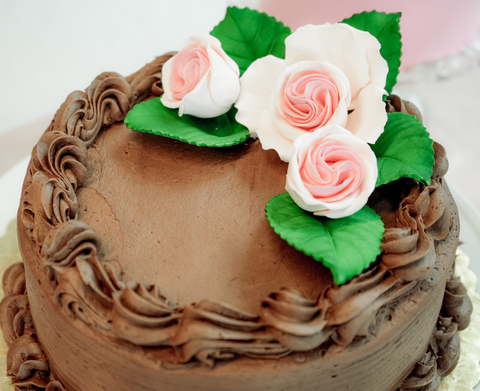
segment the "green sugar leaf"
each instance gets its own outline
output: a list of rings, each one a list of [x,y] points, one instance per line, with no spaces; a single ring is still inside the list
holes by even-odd
[[[223,50],[237,63],[240,69],[241,76],[251,63],[257,59],[264,57],[268,55],[273,55],[283,59],[285,56],[285,38],[291,34],[291,30],[282,23],[264,13],[246,8],[242,9],[235,7],[229,7],[224,20],[212,30],[211,35],[216,37],[221,41]]]
[[[237,110],[233,107],[225,114],[218,117],[206,119],[194,117],[189,115],[178,116],[178,110],[170,109],[164,106],[158,97],[136,105],[127,115],[125,119],[125,124],[132,130],[154,134],[179,140],[194,145],[212,147],[225,147],[240,144],[250,137],[249,132],[247,128],[235,121],[235,115]]]
[[[385,88],[389,95],[396,83],[399,70],[402,46],[400,28],[399,24],[401,13],[391,13],[389,14],[372,11],[353,15],[352,17],[343,20],[342,23],[345,23],[360,30],[368,32],[378,39],[381,45],[380,53],[387,62],[389,69]]]
[[[429,186],[434,164],[434,155],[433,142],[425,128],[417,118],[408,114],[400,113],[389,113],[387,123],[384,131],[380,136],[374,145],[371,145],[372,149],[377,157],[378,169],[379,173],[376,185],[377,187],[381,185],[389,183],[403,177],[412,178]]]
[[[303,210],[297,206],[288,193],[284,193],[271,198],[266,207],[267,220],[277,234],[291,246],[320,262],[331,270],[335,284],[343,284],[369,267],[380,253],[380,246],[384,231],[384,226],[380,216],[366,205],[354,215],[338,219],[332,219],[315,216],[311,213]]]

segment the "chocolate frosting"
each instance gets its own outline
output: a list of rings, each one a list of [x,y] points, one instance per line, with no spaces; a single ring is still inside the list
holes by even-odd
[[[419,109],[412,103],[408,101],[402,99],[398,96],[394,94],[390,94],[387,98],[385,102],[386,106],[386,111],[390,113],[396,112],[400,112],[412,115],[416,117],[420,122],[423,122],[423,118],[421,113]]]
[[[85,91],[75,91],[70,94],[57,112],[47,131],[59,131],[83,141],[86,147],[91,145],[100,131],[104,127],[123,120],[128,112],[135,104],[140,102],[152,94],[158,96],[162,94],[161,83],[161,70],[164,63],[176,53],[173,52],[160,57],[154,62],[127,78],[113,72],[105,72],[98,76]]]
[[[444,240],[453,228],[449,194],[442,178],[448,166],[443,148],[435,144],[436,160],[431,185],[425,186],[414,181],[403,180],[378,188],[368,203],[381,215],[386,227],[381,256],[370,268],[344,285],[337,286],[329,279],[323,281],[316,296],[310,297],[299,291],[304,283],[312,280],[312,272],[328,274],[320,265],[312,269],[310,261],[300,254],[289,252],[293,260],[308,278],[300,281],[297,288],[280,288],[266,296],[250,311],[220,300],[204,299],[197,302],[180,303],[170,300],[163,287],[151,282],[133,280],[110,245],[108,235],[93,228],[94,219],[83,221],[88,208],[78,200],[83,189],[90,189],[103,197],[115,228],[118,223],[118,209],[97,190],[106,162],[101,149],[115,133],[114,144],[123,136],[128,147],[130,140],[125,127],[114,125],[104,132],[99,132],[107,126],[122,120],[135,103],[163,92],[159,83],[161,68],[171,54],[159,58],[153,63],[126,79],[115,73],[105,73],[96,78],[86,92],[75,92],[70,95],[35,148],[26,178],[19,216],[36,260],[29,261],[45,269],[49,278],[55,303],[69,318],[87,325],[103,336],[144,348],[166,347],[175,353],[161,363],[164,368],[180,369],[200,363],[211,368],[218,362],[241,357],[278,359],[295,352],[309,352],[321,347],[334,350],[369,342],[384,328],[401,300],[427,288],[436,260],[435,243]],[[20,271],[16,269],[6,274],[7,282],[23,292],[8,295],[2,303],[2,328],[11,347],[9,374],[23,381],[49,373],[45,357],[33,335],[33,327]],[[467,325],[468,304],[460,284],[452,280],[444,307],[456,325]],[[232,164],[249,161],[249,157],[259,155],[257,142],[239,148],[231,157]],[[170,141],[151,141],[152,149],[184,153],[203,154],[204,149],[178,148]],[[272,181],[284,177],[286,168],[278,161]],[[50,373],[47,380],[35,387],[60,387]],[[224,157],[223,152],[208,152],[206,156],[212,163]],[[438,348],[450,352],[455,350],[453,342]],[[441,377],[452,365],[450,360],[438,373]],[[263,151],[266,160],[256,164],[268,164],[269,154]],[[27,356],[22,351],[27,345],[30,349]],[[21,361],[28,356],[28,365]]]
[[[441,383],[441,378],[451,373],[456,366],[458,362],[460,354],[460,340],[457,332],[466,328],[470,322],[472,311],[472,302],[466,293],[466,289],[460,281],[458,277],[452,276],[447,282],[443,302],[443,306],[441,312],[445,317],[440,315],[429,344],[429,348],[425,355],[416,365],[413,371],[400,386],[400,390],[427,390],[438,391]]]
[[[23,263],[18,263],[8,268],[3,277],[2,284],[5,296],[0,305],[0,324],[9,349],[7,355],[7,374],[12,377],[12,384],[18,390],[28,389],[32,390],[65,391],[62,385],[54,378],[49,369],[49,365],[41,346],[37,340],[29,305],[28,296],[25,289],[25,272]]]

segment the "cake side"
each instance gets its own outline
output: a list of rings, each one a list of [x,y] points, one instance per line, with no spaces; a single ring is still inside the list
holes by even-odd
[[[408,325],[405,317],[393,315],[391,324],[365,345],[343,349],[334,346],[326,350],[320,349],[310,352],[293,355],[277,360],[242,358],[230,362],[218,363],[213,371],[204,367],[197,367],[172,370],[164,364],[174,357],[174,352],[156,348],[146,349],[103,337],[78,321],[74,322],[56,309],[56,305],[43,298],[41,287],[33,276],[27,280],[27,290],[31,279],[33,284],[33,295],[36,299],[31,302],[33,317],[39,316],[41,320],[35,323],[40,340],[49,359],[51,369],[68,390],[99,390],[110,387],[119,390],[140,390],[157,389],[159,384],[163,385],[162,390],[194,389],[203,390],[314,390],[320,380],[325,390],[341,390],[356,383],[358,390],[394,390],[411,370],[412,364],[420,360],[427,350],[431,335],[442,303],[443,281],[438,281],[435,287],[426,294],[416,294],[410,300],[410,308],[416,300],[417,311],[411,310]],[[390,374],[378,378],[379,373]],[[398,312],[406,311],[403,305]]]

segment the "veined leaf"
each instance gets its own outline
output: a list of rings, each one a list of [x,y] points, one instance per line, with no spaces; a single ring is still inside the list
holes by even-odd
[[[373,11],[371,12],[364,12],[343,20],[342,22],[350,25],[360,30],[368,32],[378,39],[381,45],[380,52],[383,58],[387,61],[389,69],[385,88],[390,95],[396,83],[399,72],[399,67],[401,63],[402,47],[400,28],[399,24],[401,13],[391,13],[389,14]]]
[[[377,157],[378,169],[379,173],[376,185],[377,187],[381,185],[389,183],[403,177],[410,177],[429,186],[434,164],[434,155],[433,142],[425,128],[419,120],[413,116],[403,113],[389,113],[387,123],[384,131],[380,136],[374,145],[371,145],[372,149]]]
[[[354,215],[338,219],[320,218],[298,207],[288,193],[284,193],[271,198],[266,207],[267,220],[277,234],[298,250],[320,262],[331,270],[335,284],[343,284],[369,267],[380,253],[380,246],[384,231],[384,226],[380,216],[366,205]]]
[[[232,107],[229,112],[218,117],[206,119],[199,118],[188,115],[178,116],[178,110],[166,108],[161,102],[159,98],[155,98],[136,105],[127,115],[125,119],[126,126],[133,130],[154,134],[179,140],[194,145],[212,147],[223,147],[235,145],[244,142],[249,136],[249,132],[247,128],[235,121],[236,108]]]
[[[283,59],[285,56],[285,38],[291,34],[291,30],[282,23],[264,13],[246,8],[242,9],[235,7],[229,7],[224,20],[212,30],[211,34],[221,41],[223,50],[239,65],[241,75],[245,71],[252,62],[268,55],[273,55]]]

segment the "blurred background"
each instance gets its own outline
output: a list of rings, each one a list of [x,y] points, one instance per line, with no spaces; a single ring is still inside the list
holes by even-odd
[[[464,196],[475,217],[480,209],[480,32],[480,0],[395,1],[385,0],[243,0],[139,0],[135,1],[113,0],[75,2],[62,0],[0,0],[0,192],[4,198],[10,196],[17,203],[19,198],[16,185],[5,185],[5,176],[23,177],[26,159],[12,175],[12,168],[27,156],[61,104],[70,92],[85,89],[96,76],[105,71],[114,71],[126,76],[136,71],[159,55],[172,50],[179,50],[190,35],[197,33],[207,33],[224,18],[226,5],[248,6],[266,11],[282,20],[293,29],[307,23],[335,22],[363,10],[402,11],[403,59],[402,72],[394,92],[418,105],[423,112],[427,129],[447,150],[450,162],[450,169],[447,178]],[[0,208],[0,219],[8,213],[14,216],[17,204],[5,211]]]

